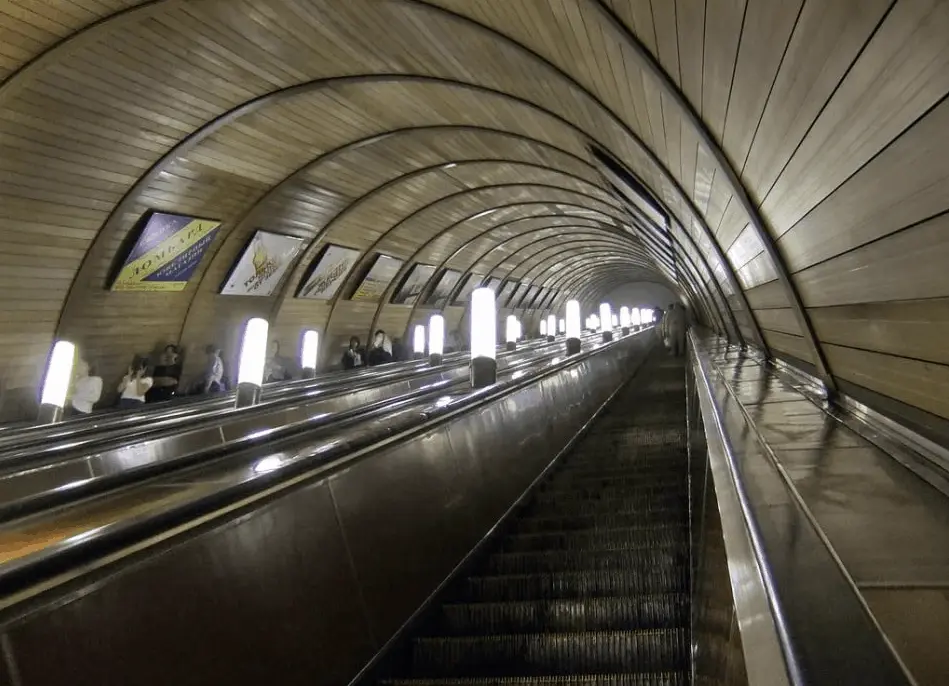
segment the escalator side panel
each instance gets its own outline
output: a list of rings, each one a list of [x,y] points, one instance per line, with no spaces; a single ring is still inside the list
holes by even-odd
[[[139,557],[105,569],[96,580],[88,575],[41,598],[24,614],[3,623],[20,673],[19,686],[156,686],[200,684],[337,686],[348,682],[496,522],[498,516],[565,445],[569,437],[550,428],[563,424],[577,426],[588,417],[571,417],[590,397],[605,400],[626,376],[621,372],[641,363],[648,343],[634,338],[590,359],[582,383],[558,373],[411,440],[376,451],[330,476],[283,492],[143,552]]]
[[[374,652],[345,544],[337,526],[329,485],[323,482],[299,490],[225,526],[211,529],[157,556],[147,558],[81,590],[54,608],[8,630],[23,686],[62,684],[116,686],[127,684],[271,684],[278,669],[280,684],[340,684]]]

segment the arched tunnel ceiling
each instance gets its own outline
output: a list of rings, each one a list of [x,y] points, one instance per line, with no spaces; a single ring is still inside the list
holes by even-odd
[[[70,336],[114,374],[134,354],[179,339],[193,351],[212,339],[231,347],[237,326],[250,315],[267,316],[279,338],[293,345],[303,327],[322,328],[330,342],[380,325],[399,333],[432,308],[389,303],[396,286],[415,263],[554,289],[556,306],[572,295],[592,304],[627,281],[652,280],[674,287],[714,329],[814,370],[829,386],[860,387],[924,413],[949,417],[949,401],[939,389],[949,380],[949,355],[918,322],[949,327],[947,208],[949,92],[949,3],[935,0],[587,0],[50,0],[40,4],[0,0],[0,283],[0,377],[7,389],[36,387],[52,339]],[[182,292],[118,293],[107,289],[139,220],[150,209],[222,221],[213,243]],[[221,296],[220,285],[257,229],[301,237],[306,245],[275,293],[266,297]],[[295,297],[312,263],[328,242],[359,250],[359,265],[331,301]],[[403,268],[378,303],[349,299],[362,272],[377,252],[404,260]],[[458,326],[464,310],[448,307],[449,321]]]

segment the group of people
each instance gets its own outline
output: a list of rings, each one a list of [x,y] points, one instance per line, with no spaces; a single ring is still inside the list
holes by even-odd
[[[352,369],[365,366],[373,366],[390,363],[403,358],[398,343],[394,344],[384,331],[380,329],[374,335],[372,343],[367,351],[361,344],[359,337],[355,336],[351,337],[347,348],[342,355],[341,364],[343,369]]]
[[[181,349],[175,345],[167,345],[159,355],[157,364],[152,366],[148,357],[136,356],[116,388],[118,395],[116,407],[123,410],[138,407],[144,404],[169,400],[181,394],[180,385],[182,366]],[[98,374],[94,363],[80,356],[74,368],[74,377],[66,413],[72,415],[86,415],[91,413],[103,397],[103,379]],[[189,390],[189,394],[204,394],[226,390],[227,384],[220,347],[209,344],[205,350],[207,358],[204,372]]]

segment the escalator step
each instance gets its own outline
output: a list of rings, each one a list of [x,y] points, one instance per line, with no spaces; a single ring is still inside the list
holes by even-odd
[[[503,551],[508,552],[528,552],[554,549],[563,550],[614,549],[653,547],[663,547],[687,542],[688,529],[683,526],[657,526],[641,527],[606,528],[567,532],[562,531],[545,533],[518,533],[507,536],[503,544]]]
[[[640,499],[659,499],[681,497],[687,493],[687,482],[685,476],[674,479],[669,479],[630,480],[626,483],[618,482],[603,484],[585,484],[574,481],[554,482],[549,483],[538,493],[549,497],[550,494],[561,494],[567,498],[587,498],[600,500],[629,498]]]
[[[659,502],[611,499],[600,500],[580,499],[555,499],[544,501],[537,501],[528,508],[527,514],[538,516],[549,516],[576,517],[586,515],[619,514],[632,514],[665,513],[666,520],[675,520],[684,513],[688,512],[687,502],[681,497],[673,500]],[[659,516],[655,521],[662,521],[663,517]]]
[[[688,632],[682,629],[669,630],[528,634],[455,637],[425,637],[415,639],[413,653],[413,675],[424,677],[456,676],[460,675],[485,677],[506,676],[565,675],[579,673],[618,673],[686,670],[689,665]]]
[[[386,686],[688,686],[688,675],[685,671],[656,673],[554,676],[519,677],[459,678],[431,679],[399,679],[380,682]]]
[[[534,552],[498,553],[489,556],[487,571],[492,574],[530,574],[550,572],[608,570],[622,570],[628,574],[641,574],[647,570],[670,571],[681,565],[688,565],[688,548],[682,544],[674,547],[632,550],[561,550]]]
[[[614,631],[636,629],[670,629],[687,625],[689,620],[687,595],[682,594],[665,594],[628,597],[614,597],[497,603],[458,603],[442,605],[441,635],[504,634],[544,632]]]
[[[646,569],[634,575],[623,570],[605,570],[531,574],[488,575],[469,577],[464,585],[464,598],[473,601],[524,601],[557,598],[582,598],[612,596],[629,596],[649,594],[681,593],[688,589],[688,565],[670,570]]]
[[[516,531],[520,533],[583,531],[618,528],[637,528],[648,529],[658,526],[686,526],[688,511],[682,508],[671,509],[667,508],[635,512],[618,513],[612,512],[598,514],[590,512],[569,516],[555,510],[551,512],[522,517],[516,523]]]

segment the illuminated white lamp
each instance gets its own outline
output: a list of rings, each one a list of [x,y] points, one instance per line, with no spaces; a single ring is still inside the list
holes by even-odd
[[[600,323],[598,314],[590,314],[591,326],[591,330],[595,333],[599,328]]]
[[[547,338],[548,342],[552,342],[555,340],[555,336],[557,332],[557,322],[555,314],[549,314],[547,318]]]
[[[506,341],[506,348],[509,352],[515,350],[518,337],[518,322],[516,316],[512,315],[508,315],[506,319],[505,335]]]
[[[619,319],[622,335],[627,336],[630,332],[630,309],[626,306],[621,306],[620,310]]]
[[[302,374],[303,378],[312,378],[315,376],[318,359],[319,345],[319,333],[314,330],[307,330],[303,332],[300,355]]]
[[[429,320],[428,337],[429,360],[431,365],[436,366],[441,364],[443,359],[445,332],[445,325],[443,316],[439,314],[433,314]]]
[[[470,373],[472,388],[479,388],[495,384],[497,375],[496,352],[497,330],[497,320],[495,294],[492,289],[481,287],[472,291],[470,311],[471,359]]]
[[[38,419],[40,423],[54,423],[61,420],[72,376],[75,359],[75,345],[69,341],[59,340],[54,345],[51,351],[42,390]]]
[[[424,325],[419,324],[414,327],[413,334],[413,351],[415,359],[419,359],[424,356],[426,343],[426,333]]]
[[[566,337],[566,352],[569,356],[580,352],[581,346],[580,304],[576,299],[567,300],[565,307]]]
[[[566,319],[562,318],[558,320],[558,333],[563,334],[567,333],[566,332],[566,325],[565,320]]]
[[[238,381],[236,407],[243,407],[259,403],[266,361],[266,355],[269,324],[264,318],[251,318],[245,326],[240,353],[237,380]]]
[[[612,328],[615,328],[614,329],[619,327],[619,323],[618,316],[617,314],[612,314]]]
[[[547,323],[546,319],[542,319],[540,323],[539,328],[540,336],[546,337],[547,333]]]
[[[603,342],[609,342],[613,339],[611,327],[612,319],[611,308],[608,303],[601,303],[599,307],[599,320],[602,337]]]
[[[519,319],[515,318],[516,330],[516,340],[519,341],[523,338],[523,331],[522,324]]]
[[[632,308],[630,313],[631,325],[638,329],[642,324],[641,316],[641,312],[640,308]]]

